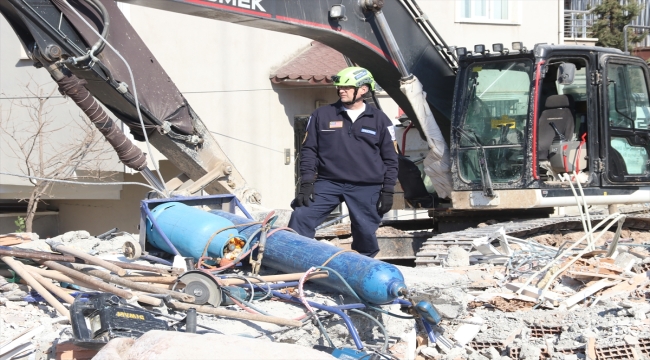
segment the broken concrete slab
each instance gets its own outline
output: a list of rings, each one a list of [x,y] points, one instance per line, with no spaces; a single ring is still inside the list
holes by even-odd
[[[268,341],[236,336],[213,334],[195,334],[154,330],[148,332],[138,339],[122,338],[113,339],[97,353],[93,360],[133,360],[184,359],[205,359],[218,357],[231,360],[266,359],[274,360],[297,359],[332,360],[337,359],[328,353],[300,346],[283,343],[276,343]]]
[[[449,267],[455,267],[470,266],[470,260],[469,253],[465,250],[459,246],[452,246],[448,248],[447,257],[445,261],[445,265]]]

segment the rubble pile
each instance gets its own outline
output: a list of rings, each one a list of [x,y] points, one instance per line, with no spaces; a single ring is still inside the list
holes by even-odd
[[[232,337],[257,340],[249,344],[280,343],[297,348],[277,348],[277,355],[287,352],[287,358],[302,359],[300,348],[348,349],[356,359],[368,354],[391,359],[650,359],[650,254],[647,247],[648,233],[624,230],[604,232],[600,239],[578,231],[554,232],[521,239],[508,236],[502,231],[472,242],[472,246],[449,246],[442,266],[414,267],[399,266],[409,290],[408,299],[411,303],[429,302],[443,319],[437,324],[426,324],[415,318],[404,304],[391,304],[364,310],[362,314],[349,310],[344,311],[368,353],[355,352],[355,340],[345,319],[336,313],[315,309],[313,315],[301,304],[284,300],[280,294],[329,307],[358,303],[354,297],[308,280],[302,290],[290,280],[270,281],[278,276],[295,276],[296,281],[305,274],[286,274],[264,267],[258,276],[267,281],[253,292],[244,293],[245,305],[229,303],[216,307],[206,305],[196,306],[196,334],[210,334],[216,341],[233,342]],[[4,264],[0,264],[0,352],[2,358],[67,359],[114,358],[111,352],[123,345],[137,352],[147,343],[165,338],[165,332],[151,331],[141,338],[107,346],[105,351],[80,347],[72,328],[69,315],[61,311],[72,311],[71,298],[113,291],[126,299],[121,307],[155,312],[159,317],[168,316],[171,328],[191,341],[198,341],[185,331],[190,313],[186,307],[201,292],[185,292],[179,278],[185,269],[140,260],[132,261],[122,256],[125,244],[136,240],[138,235],[121,233],[108,238],[93,237],[83,231],[74,231],[44,241],[34,234],[0,236],[0,251],[24,251],[30,256],[43,253],[61,257],[51,260],[12,255],[21,265],[17,265],[1,253]],[[44,279],[63,293],[47,288],[64,307],[55,306],[12,267],[25,268],[40,284]],[[221,279],[226,284],[238,284],[244,288],[255,280],[247,268],[239,268]],[[56,268],[53,262],[63,264],[71,271],[81,272],[98,283],[69,276],[68,270]],[[264,286],[274,283],[279,294],[269,297]],[[121,275],[110,264],[128,269]],[[346,355],[331,353],[332,358],[342,358]],[[319,352],[325,359],[330,354]]]
[[[502,230],[484,238],[475,240],[468,251],[458,246],[448,246],[444,271],[461,277],[454,280],[465,296],[466,308],[459,304],[457,313],[452,313],[441,324],[446,330],[444,335],[465,345],[464,349],[447,349],[439,343],[433,352],[430,348],[422,352],[422,356],[439,359],[454,356],[472,359],[650,359],[650,251],[650,233],[623,230],[603,232],[602,237],[589,241],[589,235],[579,231],[566,231],[537,235],[528,239],[518,239],[507,236]],[[445,289],[437,291],[440,296],[452,288],[450,283]],[[450,304],[454,297],[442,301]]]

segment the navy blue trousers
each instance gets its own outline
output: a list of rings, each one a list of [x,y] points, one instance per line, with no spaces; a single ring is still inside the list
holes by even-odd
[[[326,218],[341,202],[345,202],[349,211],[353,241],[352,249],[363,255],[374,257],[379,251],[376,235],[377,230],[382,218],[378,213],[376,208],[382,186],[381,184],[374,185],[343,183],[320,179],[315,182],[314,189],[314,200],[309,206],[295,207],[288,226],[304,237],[314,238],[315,228],[323,222]]]

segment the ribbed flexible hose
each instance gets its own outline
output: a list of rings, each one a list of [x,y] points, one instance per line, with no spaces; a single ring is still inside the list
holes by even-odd
[[[85,87],[86,81],[77,77],[68,71],[65,71],[63,77],[55,80],[59,86],[61,93],[71,98],[88,117],[97,128],[116,151],[119,158],[122,163],[132,169],[140,171],[147,167],[147,161],[145,156],[142,151],[131,142]]]

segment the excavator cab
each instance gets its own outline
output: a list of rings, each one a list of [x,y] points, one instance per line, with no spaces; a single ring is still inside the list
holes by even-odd
[[[647,198],[650,179],[650,104],[648,92],[648,68],[642,60],[613,49],[594,47],[539,44],[530,52],[524,48],[518,51],[468,52],[459,57],[459,66],[452,118],[451,148],[452,152],[454,189],[452,196],[453,207],[463,209],[522,209],[574,205],[575,200],[568,181],[578,182],[585,188],[590,204],[638,203],[641,193]]]

